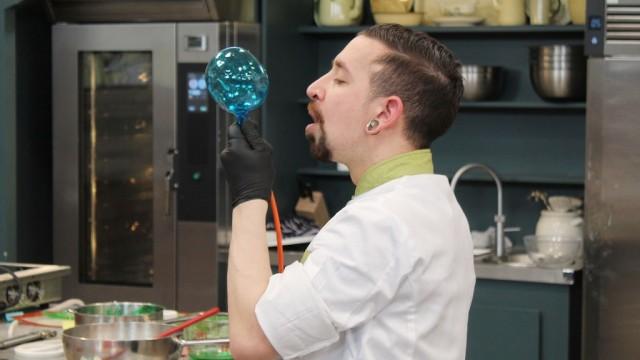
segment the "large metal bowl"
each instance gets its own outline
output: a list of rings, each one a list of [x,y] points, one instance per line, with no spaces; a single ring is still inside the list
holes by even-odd
[[[115,301],[113,302],[95,303],[82,306],[72,310],[76,325],[96,323],[126,322],[131,321],[156,321],[163,320],[163,313],[164,307],[152,303],[130,302],[119,302]]]
[[[156,338],[163,332],[173,327],[172,326],[151,322],[116,322],[110,323],[80,325],[63,331],[62,338],[66,360],[107,359],[165,360],[176,360],[180,358],[182,346],[187,346],[207,344],[211,346],[219,345],[228,348],[229,339],[221,339],[189,341],[174,337]]]
[[[586,59],[580,46],[557,45],[530,47],[530,76],[534,89],[539,96],[546,100],[571,100],[575,101],[584,100],[586,96]]]
[[[491,100],[497,98],[502,87],[502,68],[495,66],[473,65],[462,65],[461,70],[464,86],[463,99],[470,101]]]

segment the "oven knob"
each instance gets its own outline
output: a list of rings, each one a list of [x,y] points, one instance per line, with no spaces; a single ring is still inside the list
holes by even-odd
[[[20,294],[19,290],[17,286],[8,286],[5,293],[5,298],[7,303],[9,306],[13,306],[17,304],[20,300]]]
[[[40,281],[34,281],[36,282],[31,282],[27,284],[26,291],[26,295],[28,299],[34,302],[40,300],[42,291],[41,285]]]

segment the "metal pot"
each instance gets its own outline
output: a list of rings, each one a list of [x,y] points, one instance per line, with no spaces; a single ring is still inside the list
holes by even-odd
[[[183,346],[202,345],[216,345],[227,350],[229,343],[228,339],[194,340],[184,340],[178,337],[155,338],[162,332],[172,328],[172,326],[153,322],[115,322],[111,323],[91,324],[77,326],[63,331],[62,338],[66,360],[106,359],[167,360],[179,360]]]
[[[494,66],[472,65],[463,65],[461,68],[461,73],[464,85],[463,99],[471,101],[486,100],[493,99],[498,96],[501,89],[502,81],[502,68]]]
[[[94,303],[79,307],[70,311],[74,314],[75,325],[98,323],[125,322],[136,321],[140,322],[147,321],[159,321],[163,320],[163,313],[164,307],[152,303],[130,302],[115,302]]]
[[[581,46],[555,45],[548,46],[532,47],[530,50],[530,76],[534,89],[539,96],[547,100],[584,100],[586,96],[586,60]]]

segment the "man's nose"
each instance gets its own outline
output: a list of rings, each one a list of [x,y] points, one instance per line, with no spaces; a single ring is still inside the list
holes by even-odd
[[[324,96],[324,93],[320,85],[320,79],[317,80],[309,85],[306,91],[307,97],[313,101],[315,101],[322,100]]]

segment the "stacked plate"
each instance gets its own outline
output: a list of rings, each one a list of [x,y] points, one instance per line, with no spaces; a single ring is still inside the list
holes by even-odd
[[[15,358],[17,360],[44,359],[42,360],[63,360],[65,359],[62,341],[59,337],[54,339],[41,341],[21,345],[14,348]]]
[[[415,26],[420,25],[422,17],[422,13],[416,13],[410,12],[408,13],[373,13],[374,20],[376,24],[391,24],[389,23],[397,24],[405,26]]]
[[[433,19],[434,24],[440,26],[472,26],[480,24],[484,21],[484,18],[475,16],[444,16],[440,17],[437,17]]]
[[[391,23],[398,24],[405,26],[416,26],[421,23],[422,13],[411,12],[414,4],[414,0],[370,0],[370,6],[376,24],[387,24]]]

